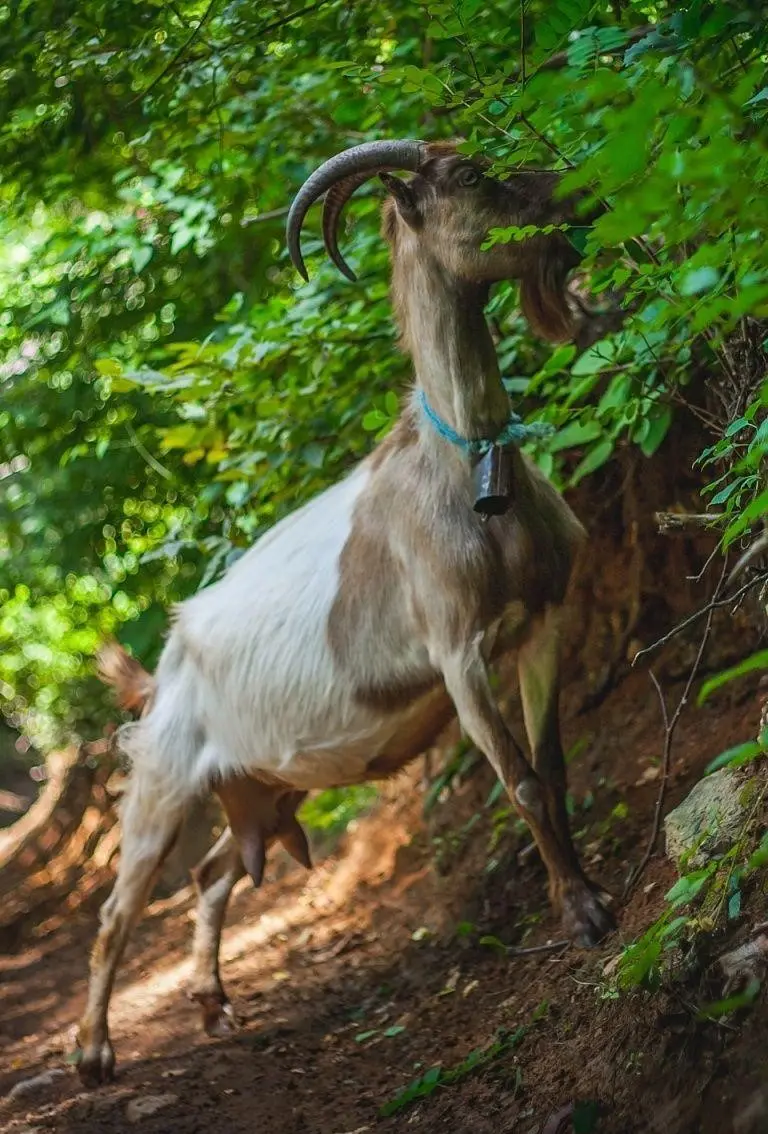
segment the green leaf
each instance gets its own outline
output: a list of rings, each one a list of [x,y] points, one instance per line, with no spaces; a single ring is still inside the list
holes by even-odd
[[[749,529],[754,521],[765,517],[768,513],[768,488],[758,496],[745,508],[740,513],[735,521],[727,527],[723,540],[724,547],[730,546],[745,530]]]
[[[704,682],[699,692],[697,702],[700,706],[712,693],[726,684],[746,674],[761,670],[768,670],[768,649],[754,653],[735,665],[724,670]]]
[[[649,426],[643,438],[640,442],[640,449],[647,458],[652,457],[658,449],[666,436],[672,423],[672,410],[668,405],[655,409],[647,419]]]
[[[485,935],[479,939],[479,944],[493,949],[500,954],[506,955],[508,951],[508,946],[503,943],[499,938],[493,935]]]
[[[730,748],[721,753],[714,759],[708,763],[705,769],[705,774],[709,774],[723,767],[739,767],[756,759],[766,751],[763,744],[757,741],[748,741]]]
[[[153,255],[154,250],[152,245],[146,244],[134,248],[131,253],[131,260],[134,272],[138,275],[149,262]]]
[[[108,377],[117,377],[121,375],[122,371],[122,365],[116,360],[109,358],[103,358],[94,360],[94,367],[100,375]]]
[[[716,866],[716,862],[705,868],[682,876],[665,895],[665,899],[675,908],[681,905],[686,904],[693,900],[709,880]]]
[[[697,1015],[698,1020],[718,1019],[742,1008],[749,1007],[756,999],[761,987],[761,981],[756,978],[752,978],[743,991],[725,999],[702,1006]]]
[[[743,104],[746,106],[752,106],[762,102],[768,101],[768,87],[763,87],[760,91],[749,99]]]
[[[610,438],[603,438],[594,445],[581,460],[574,471],[570,482],[574,485],[586,476],[594,472],[609,460],[613,452],[615,442]]]
[[[573,447],[577,447],[602,436],[603,430],[599,422],[595,420],[573,422],[558,431],[549,443],[550,451],[557,451]]]
[[[363,416],[362,423],[363,429],[369,432],[376,432],[389,422],[389,418],[379,410],[374,409],[369,411]]]
[[[719,273],[712,266],[703,266],[688,272],[683,278],[679,286],[680,294],[684,296],[696,295],[706,291],[710,291],[718,284],[720,277]]]
[[[615,363],[615,344],[610,340],[600,340],[581,354],[570,369],[573,376],[590,375],[602,371]]]

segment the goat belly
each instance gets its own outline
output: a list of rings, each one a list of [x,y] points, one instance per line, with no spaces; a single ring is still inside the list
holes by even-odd
[[[309,740],[280,764],[278,774],[281,781],[295,788],[306,790],[345,786],[370,780],[386,778],[395,774],[424,751],[453,717],[454,707],[441,683],[407,707],[385,712],[364,711],[357,719],[357,728],[328,741],[315,743]]]

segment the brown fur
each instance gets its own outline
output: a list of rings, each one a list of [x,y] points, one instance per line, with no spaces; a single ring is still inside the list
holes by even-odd
[[[421,219],[421,247],[429,248],[431,232],[444,250],[452,251],[455,277],[477,282],[494,278],[488,263],[499,263],[497,279],[520,279],[521,307],[533,330],[545,340],[560,342],[573,336],[574,322],[566,285],[568,274],[579,263],[579,255],[562,234],[535,235],[524,242],[514,242],[483,252],[480,248],[491,227],[557,224],[575,220],[575,199],[556,201],[553,193],[559,181],[559,174],[520,169],[503,182],[487,179],[476,189],[457,186],[456,173],[467,163],[451,143],[430,143],[427,157],[408,186],[416,201]],[[398,239],[403,233],[395,200],[388,198],[383,209],[382,233],[393,249],[395,269],[397,265]],[[394,307],[401,315],[404,309],[395,273],[393,292]],[[487,163],[474,159],[472,164],[483,170]],[[407,346],[407,326],[399,318]]]
[[[454,717],[455,709],[441,681],[437,687],[417,703],[412,714],[393,742],[385,747],[367,766],[368,777],[372,779],[388,778],[398,773],[410,762],[420,756]]]
[[[215,788],[226,813],[230,828],[238,843],[246,869],[258,887],[262,880],[267,848],[272,841],[278,840],[294,858],[308,869],[311,865],[307,840],[294,814],[307,793],[300,791],[270,788],[251,775],[238,775],[218,783]]]
[[[148,709],[154,689],[154,678],[141,665],[137,660],[130,656],[124,648],[114,641],[104,643],[97,656],[98,675],[101,680],[115,689],[117,701],[121,708],[137,714]]]

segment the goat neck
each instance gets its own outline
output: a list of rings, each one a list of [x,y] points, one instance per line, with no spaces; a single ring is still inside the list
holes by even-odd
[[[470,439],[495,436],[509,419],[509,399],[501,381],[496,352],[484,314],[489,289],[487,284],[458,279],[448,274],[435,260],[423,254],[411,257],[404,255],[397,258],[393,275],[394,300],[402,333],[402,345],[410,353],[414,363],[417,388],[422,389],[429,403],[441,418],[463,437]]]

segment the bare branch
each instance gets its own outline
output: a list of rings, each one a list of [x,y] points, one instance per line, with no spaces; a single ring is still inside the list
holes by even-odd
[[[659,698],[664,726],[664,743],[662,761],[662,776],[655,807],[652,829],[644,855],[639,864],[631,874],[626,884],[623,895],[625,899],[636,885],[648,865],[656,845],[660,829],[662,812],[666,794],[671,764],[672,742],[677,725],[688,700],[693,684],[696,679],[710,634],[715,606],[722,605],[717,599],[724,584],[728,560],[724,560],[722,569],[711,601],[707,608],[707,619],[695,659],[679,701],[674,713],[670,720],[666,702],[659,683],[653,671],[648,671]]]
[[[707,528],[723,522],[726,517],[721,513],[707,513],[699,514],[691,513],[655,512],[655,518],[660,534],[683,533],[692,528]]]
[[[697,620],[704,614],[708,614],[718,607],[727,606],[737,601],[740,597],[765,579],[766,575],[761,575],[750,580],[731,596],[719,600],[717,596],[721,588],[717,587],[712,600],[706,605],[685,619],[660,639],[637,652],[632,661],[633,667],[640,657],[662,646]]]
[[[209,3],[203,15],[191,33],[169,62],[149,84],[146,88],[132,99],[128,105],[132,105],[144,98],[162,81],[169,72],[175,68],[201,33],[205,25],[212,15],[217,0],[209,0]]]

